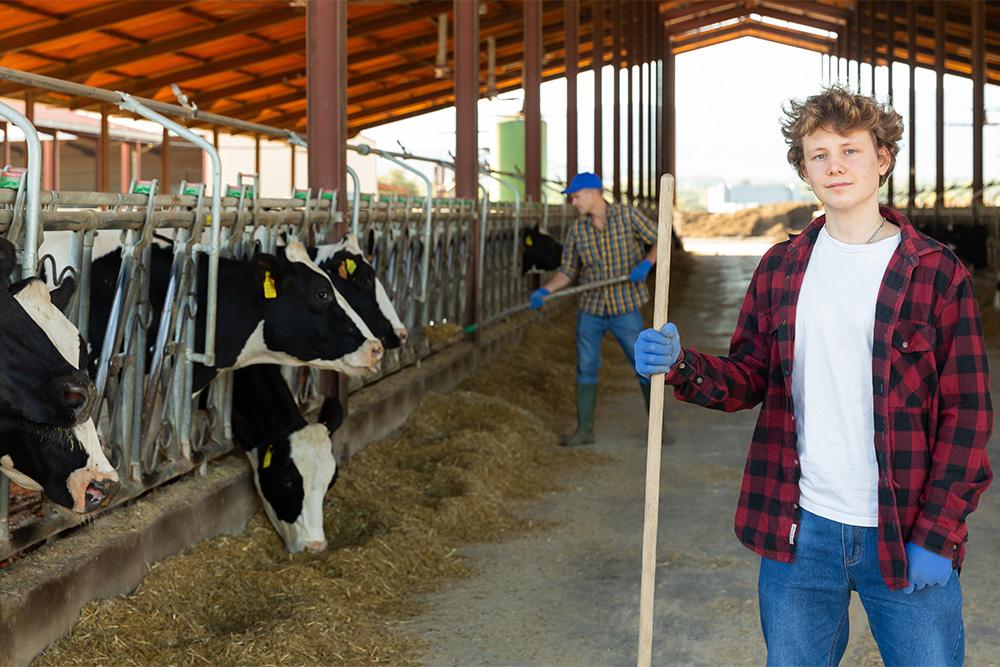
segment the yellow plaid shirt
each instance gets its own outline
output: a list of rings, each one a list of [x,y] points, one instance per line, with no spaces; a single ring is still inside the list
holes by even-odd
[[[657,228],[653,222],[630,206],[608,204],[606,227],[599,231],[593,224],[589,216],[577,220],[566,236],[559,270],[575,281],[579,274],[582,284],[628,275],[646,256],[640,241],[653,246],[656,242]],[[650,299],[645,282],[637,284],[627,281],[585,292],[580,296],[580,308],[585,312],[596,315],[619,315],[638,309]]]

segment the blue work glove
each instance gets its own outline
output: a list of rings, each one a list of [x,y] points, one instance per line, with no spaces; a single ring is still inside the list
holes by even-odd
[[[939,555],[909,541],[905,546],[908,564],[907,578],[910,584],[902,591],[907,594],[931,586],[944,586],[949,580],[953,571],[951,559]]]
[[[533,310],[539,310],[544,306],[545,297],[549,295],[550,291],[544,287],[536,290],[530,295],[530,308]]]
[[[654,264],[649,260],[645,259],[633,268],[630,274],[630,280],[637,283],[645,281],[646,278]]]
[[[641,375],[647,377],[659,373],[666,373],[679,357],[681,350],[679,333],[674,323],[666,323],[659,332],[652,328],[646,329],[641,332],[635,344],[635,371]]]

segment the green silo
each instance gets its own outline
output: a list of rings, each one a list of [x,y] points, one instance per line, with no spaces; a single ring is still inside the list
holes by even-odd
[[[503,121],[497,124],[499,170],[510,173],[525,172],[525,127],[524,120],[519,118]],[[541,174],[546,174],[546,142],[547,128],[546,123],[541,121]],[[517,187],[523,199],[525,190],[523,180],[507,176],[506,180]],[[499,200],[506,202],[513,201],[513,196],[509,189],[501,187],[499,191]],[[542,193],[543,199],[548,199],[548,194],[544,187]]]

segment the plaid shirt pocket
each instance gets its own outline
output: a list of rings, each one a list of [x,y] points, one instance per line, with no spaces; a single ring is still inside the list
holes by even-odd
[[[892,350],[890,372],[890,405],[911,408],[927,409],[937,391],[938,371],[934,353],[936,336],[935,327],[924,322],[905,320],[899,320],[892,331]]]

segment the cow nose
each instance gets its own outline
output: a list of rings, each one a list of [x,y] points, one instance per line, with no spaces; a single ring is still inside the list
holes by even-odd
[[[88,380],[72,377],[64,380],[62,384],[62,396],[64,405],[72,411],[77,420],[85,418],[89,413],[93,395],[93,385]]]
[[[324,538],[323,540],[313,541],[307,542],[304,546],[306,550],[310,552],[315,553],[323,552],[327,547],[327,542]]]
[[[120,488],[120,482],[116,480],[106,479],[91,482],[87,487],[85,493],[86,498],[85,507],[85,512],[91,512],[107,504],[117,493]]]

